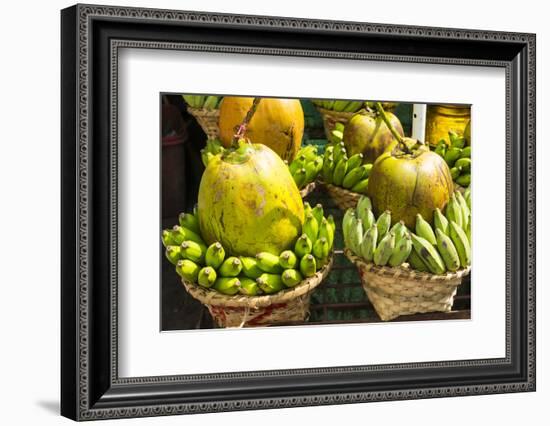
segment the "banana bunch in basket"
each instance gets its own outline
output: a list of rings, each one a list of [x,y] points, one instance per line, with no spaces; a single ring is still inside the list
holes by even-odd
[[[356,112],[362,108],[364,104],[364,101],[337,100],[326,100],[316,99],[311,101],[317,106],[324,109],[339,112],[348,112],[352,113]]]
[[[291,174],[298,188],[301,189],[316,179],[323,166],[323,157],[318,155],[317,154],[317,147],[313,145],[306,145],[299,150],[295,158],[288,166]]]
[[[465,146],[466,142],[466,138],[457,134],[452,130],[448,132],[449,134],[450,145],[443,139],[441,139],[435,148],[434,151],[444,159],[450,168],[452,178],[455,183],[463,187],[469,186],[471,182],[471,146]]]
[[[273,294],[285,289],[294,287],[306,279],[313,276],[328,263],[333,248],[335,225],[332,216],[324,217],[323,207],[319,204],[312,208],[308,203],[304,203],[305,219],[302,230],[303,234],[296,241],[293,250],[286,250],[278,255],[267,252],[258,253],[255,257],[231,255],[226,255],[226,251],[220,242],[215,242],[208,246],[202,238],[199,224],[196,213],[182,213],[179,217],[179,224],[170,229],[163,230],[162,237],[166,257],[175,267],[177,274],[189,282],[228,295],[240,294],[250,296],[265,294]]]
[[[223,97],[219,96],[190,95],[181,95],[185,101],[191,108],[200,109],[205,109],[210,110],[219,109]]]
[[[463,196],[459,191],[455,191],[445,209],[445,216],[438,208],[434,212],[434,224],[433,228],[419,213],[417,217],[414,232],[410,230],[400,221],[391,226],[391,212],[385,211],[377,218],[373,215],[370,199],[364,196],[359,200],[356,209],[347,209],[342,223],[345,246],[365,261],[381,266],[397,267],[407,262],[412,269],[439,275],[468,267],[471,263],[471,232],[470,187]]]

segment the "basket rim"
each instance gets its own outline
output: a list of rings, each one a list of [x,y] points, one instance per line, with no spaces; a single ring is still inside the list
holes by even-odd
[[[187,108],[188,112],[194,115],[210,116],[211,117],[219,116],[221,110],[217,109],[196,108],[195,108],[188,105]]]
[[[299,284],[294,287],[286,289],[271,295],[249,296],[239,294],[231,296],[220,293],[215,290],[202,287],[197,284],[188,281],[182,278],[182,283],[191,296],[203,303],[212,306],[218,306],[252,308],[264,308],[279,303],[284,303],[309,293],[319,285],[320,285],[331,269],[333,264],[334,252],[332,252],[329,259],[328,263],[311,277],[305,279]]]
[[[360,193],[351,191],[348,189],[335,185],[321,181],[323,185],[324,185],[329,189],[337,192],[341,192],[345,194],[345,195],[356,196],[359,198],[365,194]]]
[[[471,270],[471,266],[441,275],[418,271],[408,267],[398,266],[400,267],[382,266],[378,266],[372,263],[368,263],[356,255],[352,253],[348,247],[344,248],[344,253],[349,260],[357,266],[364,265],[370,269],[363,271],[375,275],[380,275],[394,277],[401,275],[405,278],[412,280],[423,281],[440,282],[442,283],[462,278],[468,275]]]

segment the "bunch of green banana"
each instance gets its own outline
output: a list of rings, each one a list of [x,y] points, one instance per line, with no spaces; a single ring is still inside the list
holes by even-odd
[[[323,157],[318,155],[317,154],[317,147],[313,145],[308,145],[301,148],[294,159],[289,166],[289,170],[298,188],[301,189],[315,180],[322,169],[323,165]]]
[[[356,112],[361,109],[364,105],[364,101],[338,100],[326,100],[316,99],[311,101],[316,105],[321,108],[338,112],[348,112],[352,113]]]
[[[408,230],[402,221],[397,222],[391,228],[391,212],[385,211],[377,218],[373,214],[371,200],[366,196],[362,196],[359,200],[355,209],[349,208],[344,215],[342,226],[345,246],[351,250],[354,254],[368,262],[372,262],[379,266],[388,265],[396,268],[407,261],[412,249],[411,237]]]
[[[439,275],[448,271],[453,272],[471,265],[471,242],[470,237],[471,215],[467,202],[459,191],[455,191],[445,209],[445,215],[437,208],[434,213],[434,226],[432,227],[421,215],[417,215],[415,233],[411,233],[413,249],[408,258],[408,262],[412,268],[424,272],[428,272]]]
[[[337,186],[340,186],[353,192],[365,194],[367,189],[369,177],[373,164],[363,164],[363,154],[359,153],[348,158],[343,142],[339,141],[330,144],[326,146],[321,174],[324,182]]]
[[[444,139],[441,139],[435,148],[434,151],[444,159],[450,168],[452,178],[454,182],[463,187],[469,186],[471,181],[471,146],[465,146],[465,138],[462,136],[458,136],[452,129],[449,133],[450,146]]]
[[[221,101],[223,100],[223,97],[219,96],[190,95],[189,95],[181,95],[185,101],[191,108],[200,109],[205,109],[210,110],[219,109]]]
[[[176,267],[176,271],[182,278],[205,288],[209,288],[228,295],[242,294],[249,296],[264,294],[272,294],[283,289],[298,285],[306,277],[310,277],[327,264],[334,243],[335,225],[332,216],[324,217],[323,207],[319,204],[312,208],[306,201],[304,208],[306,215],[302,236],[296,241],[294,250],[285,250],[278,256],[268,252],[258,253],[255,257],[237,256],[226,256],[226,252],[221,243],[216,242],[207,247],[200,235],[200,226],[195,213],[182,213],[179,217],[179,226],[162,231],[162,241],[166,249],[166,257]]]

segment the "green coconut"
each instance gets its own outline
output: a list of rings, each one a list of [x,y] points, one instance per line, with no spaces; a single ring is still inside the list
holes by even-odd
[[[198,197],[198,214],[201,233],[208,245],[219,240],[229,254],[238,255],[253,256],[261,252],[267,252],[278,255],[283,251],[292,248],[301,233],[304,216],[303,202],[298,189],[286,165],[274,151],[262,144],[244,144],[240,148],[215,157],[208,163],[201,180]]]
[[[375,116],[372,112],[362,110],[351,117],[345,127],[343,137],[344,144],[349,156],[359,153],[363,153],[363,163],[374,163],[379,156],[383,154],[394,139],[390,130],[385,123],[380,115]],[[398,118],[390,112],[386,114],[392,125],[401,136],[404,136],[403,128]]]

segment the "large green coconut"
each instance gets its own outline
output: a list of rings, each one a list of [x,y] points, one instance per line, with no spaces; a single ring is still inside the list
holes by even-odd
[[[287,167],[278,155],[264,144],[246,144],[239,149],[211,159],[201,179],[198,198],[198,216],[202,236],[208,244],[219,241],[230,254],[252,256],[264,251],[278,255],[283,251],[292,247],[301,232],[304,216],[303,202],[298,189]]]
[[[363,163],[374,163],[379,156],[387,149],[394,139],[390,130],[386,125],[381,117],[365,110],[361,110],[352,117],[345,126],[343,137],[345,147],[349,156],[359,153],[363,153]],[[400,135],[404,136],[403,128],[398,118],[394,115],[390,113],[385,113],[393,126]]]
[[[374,210],[377,216],[386,210],[391,210],[392,224],[402,219],[411,230],[415,228],[416,216],[419,212],[424,219],[433,224],[433,213],[436,207],[443,210],[453,192],[454,187],[449,168],[441,157],[425,148],[413,148],[410,153],[404,153],[398,146],[381,155],[374,164],[370,174],[367,192],[372,202]]]

